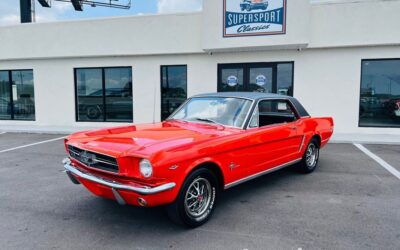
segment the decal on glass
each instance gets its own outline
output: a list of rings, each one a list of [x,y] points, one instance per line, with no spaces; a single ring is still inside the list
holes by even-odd
[[[232,76],[227,77],[227,85],[231,87],[235,87],[238,83],[238,78],[236,76],[232,75]]]

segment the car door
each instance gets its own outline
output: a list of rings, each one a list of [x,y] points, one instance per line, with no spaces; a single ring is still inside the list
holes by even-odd
[[[249,169],[251,173],[255,173],[273,168],[294,161],[298,158],[298,150],[302,141],[302,136],[298,134],[297,123],[298,117],[291,104],[286,100],[261,100],[258,104],[251,118],[247,132],[247,136],[250,147],[250,153],[253,158],[253,165]]]

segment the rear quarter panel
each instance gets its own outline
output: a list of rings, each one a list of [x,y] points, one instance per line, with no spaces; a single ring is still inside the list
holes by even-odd
[[[322,148],[326,145],[333,134],[334,130],[334,122],[332,117],[317,117],[313,118],[309,117],[311,118],[302,118],[299,122],[299,128],[298,132],[304,135],[306,144],[308,144],[311,139],[314,135],[318,135],[321,139],[321,143],[320,147]]]

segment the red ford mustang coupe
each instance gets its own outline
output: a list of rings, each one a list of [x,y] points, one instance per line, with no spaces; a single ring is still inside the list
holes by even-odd
[[[218,198],[224,190],[260,176],[294,164],[304,173],[310,173],[317,167],[320,149],[326,145],[333,132],[333,118],[312,118],[295,98],[273,94],[236,92],[197,95],[189,99],[164,122],[152,124],[135,125],[81,132],[70,135],[65,141],[65,147],[70,157],[63,161],[66,172],[74,184],[82,184],[95,195],[115,200],[119,203],[145,207],[167,205],[167,211],[173,221],[193,228],[204,223],[210,218]]]

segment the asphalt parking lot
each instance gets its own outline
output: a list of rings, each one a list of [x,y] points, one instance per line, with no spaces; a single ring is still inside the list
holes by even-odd
[[[61,135],[26,134],[6,133],[0,135],[0,249],[241,249],[400,249],[400,180],[352,144],[330,144],[321,152],[320,167],[312,175],[302,175],[288,168],[246,183],[226,191],[219,203],[212,219],[204,226],[191,230],[184,229],[171,223],[162,208],[146,209],[119,205],[115,202],[93,196],[81,186],[73,185],[62,171],[61,161],[65,155]],[[400,146],[384,145],[363,145],[400,172]]]

